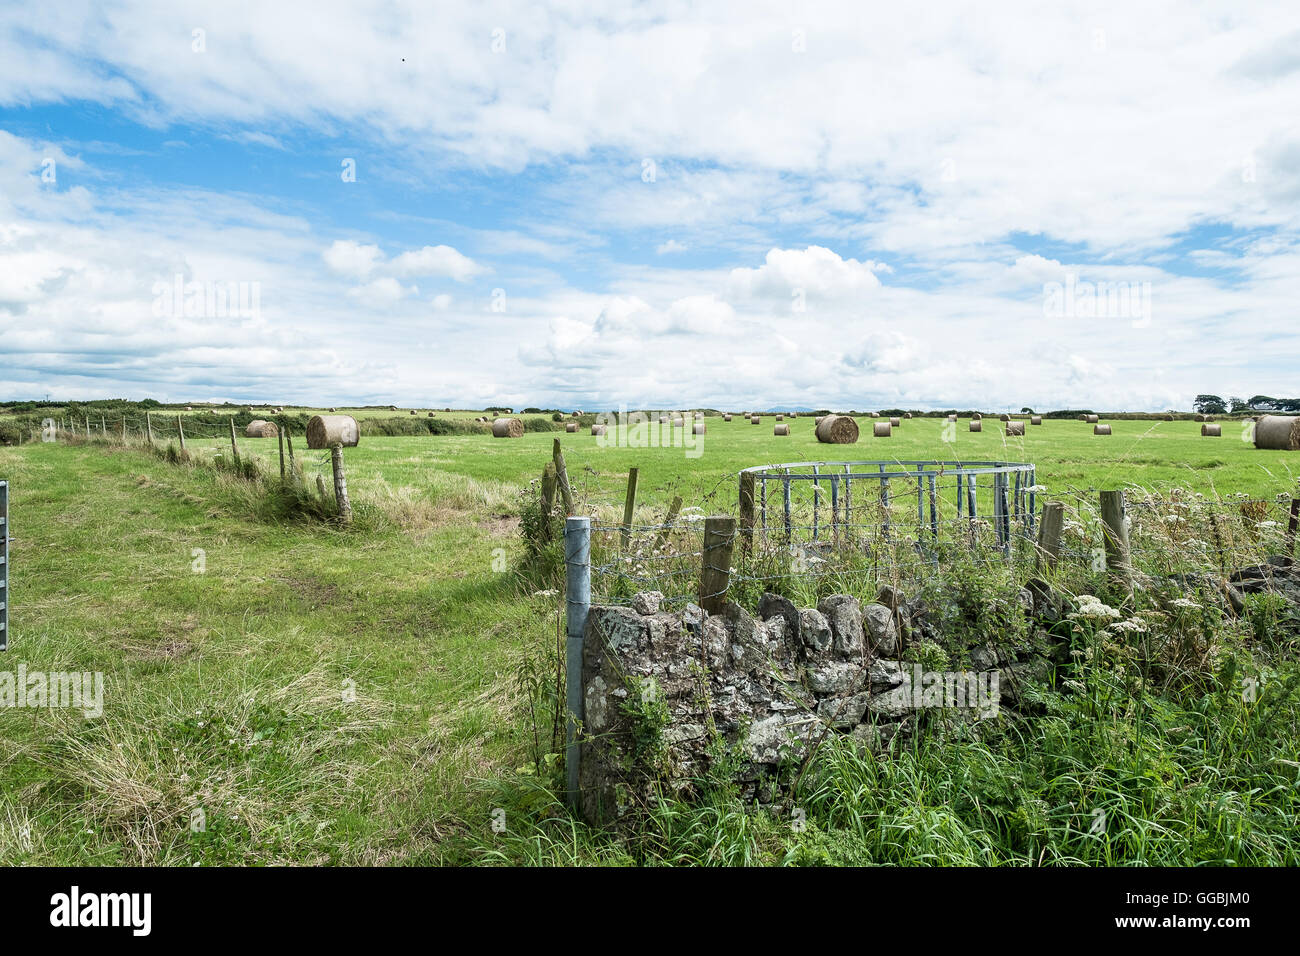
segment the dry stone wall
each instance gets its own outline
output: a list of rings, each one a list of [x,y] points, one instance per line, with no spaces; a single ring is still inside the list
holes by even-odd
[[[825,734],[846,734],[867,747],[880,748],[898,733],[908,734],[920,709],[939,708],[959,719],[978,720],[996,716],[1001,705],[1014,704],[1024,681],[1048,679],[1059,651],[1041,629],[1038,641],[1010,640],[1005,646],[975,645],[957,670],[928,670],[904,659],[906,648],[924,640],[934,624],[928,608],[886,587],[871,604],[845,594],[827,596],[814,608],[799,608],[784,596],[764,594],[754,615],[734,603],[711,615],[692,604],[680,611],[665,611],[658,592],[637,594],[629,606],[593,606],[588,617],[583,656],[583,738],[581,746],[580,785],[583,814],[592,821],[615,821],[663,789],[687,795],[707,773],[722,773],[739,785],[745,797],[765,802],[776,798],[796,767]],[[1016,633],[1033,633],[1034,627],[1061,617],[1061,601],[1042,585],[1013,593],[1007,601],[1032,624]]]

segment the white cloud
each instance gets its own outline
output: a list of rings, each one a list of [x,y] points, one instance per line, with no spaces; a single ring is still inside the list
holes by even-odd
[[[413,296],[419,294],[416,286],[404,287],[393,277],[380,277],[348,291],[348,295],[364,305],[379,307],[388,307],[409,296]]]
[[[378,246],[371,244],[364,245],[351,240],[336,240],[323,253],[324,262],[336,274],[356,279],[365,279],[373,272],[377,264],[383,260],[383,255]]]
[[[875,263],[844,259],[831,250],[821,246],[810,246],[803,250],[772,249],[766,255],[764,265],[758,268],[739,268],[732,271],[730,278],[731,288],[736,295],[789,299],[793,292],[802,291],[805,295],[834,299],[863,295],[878,289],[881,283],[873,271],[877,267]]]
[[[419,276],[434,276],[451,278],[459,282],[463,282],[484,271],[482,267],[450,246],[438,245],[401,253],[392,260],[390,267],[395,275],[406,277]]]
[[[686,251],[688,247],[675,239],[670,239],[656,247],[656,254],[663,255],[681,253]]]

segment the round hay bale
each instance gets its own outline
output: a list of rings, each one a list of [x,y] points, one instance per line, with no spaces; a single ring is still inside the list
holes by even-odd
[[[873,437],[891,437],[892,429],[891,423],[885,422],[878,422],[873,424]]]
[[[1079,414],[1078,421],[1086,423],[1088,418],[1087,414]]]
[[[978,419],[973,419],[970,423],[969,428],[970,432],[982,432],[982,420]]]
[[[1164,417],[1164,421],[1170,422],[1174,421],[1174,416],[1171,414],[1166,414]]]
[[[1300,416],[1284,416],[1264,415],[1254,425],[1254,441],[1257,449],[1300,451]]]
[[[1110,424],[1095,424],[1094,427],[1093,434],[1107,436],[1112,434]]]
[[[977,412],[972,415],[972,421],[982,421],[982,414]]]
[[[418,414],[417,410],[415,409],[411,409],[409,413],[410,415],[414,416]]]
[[[1198,413],[1194,417],[1194,421],[1199,422],[1206,422],[1208,419],[1206,415]]]
[[[1039,415],[1035,415],[1031,417],[1030,422],[1031,425],[1040,426],[1042,425],[1042,417]]]
[[[1025,423],[1022,421],[1007,421],[1005,424],[1005,433],[1007,437],[1021,436],[1025,436]]]
[[[359,444],[359,428],[355,418],[345,415],[312,416],[305,429],[309,449],[322,449],[329,448],[339,443],[345,447],[353,447]]]
[[[190,412],[188,411],[193,411],[192,406],[187,405],[186,407],[185,405],[185,411]]]
[[[999,416],[999,420],[1003,422],[1010,422],[1011,420],[1009,414],[1003,414]]]
[[[1202,437],[1221,437],[1221,426],[1217,424],[1202,424],[1201,429],[1201,433]]]
[[[888,423],[893,427],[901,427],[901,419],[897,417],[892,417]]]
[[[949,414],[946,419],[949,423],[955,423],[957,420],[957,416],[954,414]]]
[[[698,422],[693,425],[693,434],[698,435],[702,435],[706,434],[707,425],[701,422]]]
[[[593,424],[591,427],[591,436],[602,436],[606,434],[606,426],[602,424]]]
[[[337,409],[335,407],[332,407],[327,410],[332,413],[336,412]]]
[[[1214,422],[1215,420],[1214,415],[1206,415],[1203,420],[1206,422]]]
[[[672,428],[680,428],[684,427],[684,418],[674,418],[672,421]]]
[[[1099,416],[1095,414],[1090,414],[1086,416],[1086,423],[1095,424],[1099,421]]]
[[[870,417],[874,418],[878,418],[881,417],[879,412],[870,412]]]
[[[732,414],[724,414],[723,418],[724,422],[728,423],[732,421]]]
[[[752,415],[750,419],[751,424],[757,425],[760,424],[760,417],[756,415]]]
[[[524,427],[522,421],[516,418],[498,418],[493,422],[492,431],[493,437],[502,438],[518,438],[524,435]]]
[[[668,424],[670,421],[669,416],[665,415],[661,415],[659,418],[659,424],[663,425],[664,424]]]
[[[568,422],[565,427],[565,431],[568,433],[576,433],[578,429],[578,426],[576,422]]]
[[[779,422],[783,421],[783,415],[778,413],[775,417],[775,422]]]
[[[819,442],[833,444],[849,444],[856,443],[859,438],[859,427],[855,420],[848,416],[832,414],[818,418],[815,427],[815,434]]]
[[[788,436],[790,433],[790,429],[789,425],[783,424],[774,424],[774,436]]]
[[[436,413],[434,411],[430,411],[427,413],[427,417],[431,418],[436,417]]]
[[[246,426],[245,433],[245,437],[278,437],[278,427],[273,423],[262,420],[253,420]]]
[[[913,417],[912,413],[908,412],[904,414],[903,418],[908,419],[912,419]]]

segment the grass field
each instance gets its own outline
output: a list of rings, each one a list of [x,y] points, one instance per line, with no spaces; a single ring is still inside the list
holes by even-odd
[[[394,488],[410,488],[414,494],[467,479],[508,494],[540,473],[556,437],[561,438],[571,472],[608,487],[610,504],[622,501],[619,485],[632,465],[639,468],[643,503],[665,505],[670,491],[682,493],[687,502],[725,486],[728,503],[734,496],[734,475],[742,468],[766,463],[820,460],[996,459],[1037,464],[1039,481],[1053,491],[1138,485],[1151,489],[1186,487],[1207,494],[1267,496],[1295,491],[1300,465],[1293,454],[1256,450],[1235,422],[1224,423],[1223,438],[1203,438],[1195,422],[1112,421],[1112,436],[1093,436],[1091,426],[1072,421],[1046,420],[1042,426],[1027,427],[1027,436],[1006,438],[1001,423],[987,419],[983,433],[970,433],[963,419],[945,442],[943,420],[915,419],[904,422],[889,439],[870,438],[871,419],[859,419],[863,436],[856,445],[836,447],[816,442],[812,418],[787,419],[793,433],[786,438],[773,436],[771,416],[752,426],[737,416],[729,423],[710,417],[707,434],[693,438],[700,444],[689,453],[669,432],[660,447],[626,447],[626,429],[610,430],[604,447],[590,434],[528,433],[518,440],[494,440],[483,436],[369,437],[346,454],[350,477]],[[240,444],[272,465],[278,455],[275,439],[239,439]],[[192,447],[228,448],[228,440],[190,441]]]
[[[530,433],[514,441],[475,436],[366,438],[346,455],[359,521],[354,529],[268,516],[253,485],[208,468],[172,465],[137,449],[38,442],[0,450],[0,476],[12,482],[12,634],[6,669],[102,671],[106,682],[103,718],[50,709],[0,710],[0,862],[49,864],[604,862],[1044,862],[1140,862],[1297,862],[1292,835],[1297,805],[1295,699],[1278,702],[1268,719],[1210,698],[1166,700],[1142,718],[1149,737],[1134,749],[1120,724],[1080,723],[1066,705],[1041,727],[954,753],[952,741],[871,766],[845,755],[810,795],[814,827],[800,836],[722,802],[689,812],[669,807],[644,846],[591,834],[562,814],[530,756],[532,731],[520,685],[556,645],[557,601],[500,570],[519,558],[518,514],[521,489],[539,474],[559,436],[574,480],[592,503],[614,509],[629,466],[640,468],[642,506],[657,514],[673,493],[706,510],[735,508],[735,471],[750,465],[821,458],[811,418],[794,419],[789,439],[737,419],[711,419],[698,458],[678,448],[599,447],[591,435]],[[1182,486],[1207,494],[1290,495],[1296,491],[1296,456],[1255,450],[1225,422],[1223,439],[1201,438],[1195,423],[1117,421],[1109,438],[1078,422],[1050,421],[1008,441],[994,420],[975,436],[959,421],[954,443],[943,442],[943,421],[917,418],[887,440],[865,437],[835,458],[999,458],[1034,463],[1047,489]],[[1113,790],[1131,822],[1113,843],[1091,845],[1064,806]],[[241,447],[277,472],[275,440],[240,438]],[[510,828],[500,835],[491,826],[495,807],[508,807]],[[307,475],[320,468],[320,453],[309,453]],[[891,810],[881,793],[906,794]]]

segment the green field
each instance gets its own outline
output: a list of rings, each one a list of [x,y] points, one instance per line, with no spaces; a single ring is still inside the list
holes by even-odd
[[[729,423],[709,417],[707,431],[690,455],[668,428],[657,447],[627,447],[627,429],[610,429],[604,447],[591,434],[529,433],[515,440],[493,440],[485,436],[369,437],[346,454],[350,477],[420,496],[452,479],[492,484],[508,494],[536,476],[550,456],[553,438],[561,438],[570,470],[600,484],[612,506],[621,502],[620,484],[631,466],[639,469],[642,502],[665,505],[671,488],[691,503],[691,493],[701,497],[728,483],[742,467],[781,462],[835,460],[1002,460],[1037,464],[1039,482],[1055,493],[1071,489],[1141,487],[1154,490],[1181,486],[1206,494],[1268,496],[1296,491],[1300,460],[1286,452],[1256,450],[1237,422],[1224,422],[1222,438],[1202,437],[1195,422],[1111,421],[1112,436],[1093,436],[1092,426],[1073,421],[1045,420],[1043,425],[1027,427],[1027,436],[1007,438],[1000,422],[986,419],[983,432],[969,433],[967,420],[958,421],[947,443],[942,419],[907,419],[888,439],[870,437],[871,419],[859,419],[862,436],[854,446],[828,446],[815,440],[812,418],[787,419],[792,435],[776,438],[771,415],[755,426],[736,417]],[[248,448],[271,466],[278,456],[275,439],[239,439],[241,450]],[[191,447],[228,448],[228,440],[190,441]]]
[[[11,648],[0,664],[7,669],[102,671],[106,682],[103,718],[52,709],[0,710],[0,863],[58,864],[604,862],[1032,862],[1060,833],[1059,808],[1084,792],[1117,788],[1133,823],[1111,848],[1051,852],[1048,862],[1298,862],[1291,841],[1297,803],[1294,699],[1275,710],[1278,737],[1249,717],[1181,699],[1164,702],[1148,741],[1135,750],[1099,724],[1094,738],[1059,714],[1043,726],[1063,755],[1061,766],[1040,766],[1042,738],[960,751],[915,752],[887,765],[841,765],[836,772],[871,793],[873,831],[846,816],[843,794],[818,790],[812,832],[796,835],[723,803],[662,820],[649,846],[596,835],[569,821],[552,798],[550,768],[533,765],[536,740],[524,690],[556,647],[558,599],[511,573],[523,556],[517,521],[523,496],[560,437],[579,496],[607,517],[619,512],[628,467],[639,467],[643,516],[653,521],[674,493],[707,512],[735,509],[737,470],[748,465],[821,458],[811,418],[794,419],[790,438],[773,437],[770,416],[756,426],[710,418],[698,458],[677,447],[600,447],[590,434],[531,433],[512,441],[482,436],[368,437],[345,454],[358,521],[351,529],[267,513],[258,487],[210,468],[170,464],[135,447],[37,442],[0,450],[0,475],[12,485]],[[1049,491],[1137,486],[1268,497],[1296,493],[1297,455],[1256,450],[1226,421],[1222,439],[1202,438],[1194,422],[1114,421],[1112,437],[1095,437],[1084,423],[1050,420],[1009,441],[993,419],[975,436],[959,421],[954,443],[944,442],[942,420],[907,420],[891,439],[874,439],[865,436],[836,459],[988,458],[1032,462]],[[952,794],[1001,772],[996,799],[971,809]],[[276,441],[239,438],[241,449],[278,474]],[[328,466],[300,448],[309,482]],[[877,797],[891,788],[907,798],[890,812]],[[490,826],[497,807],[509,808],[507,833]],[[228,448],[215,439],[190,442],[190,450]]]

